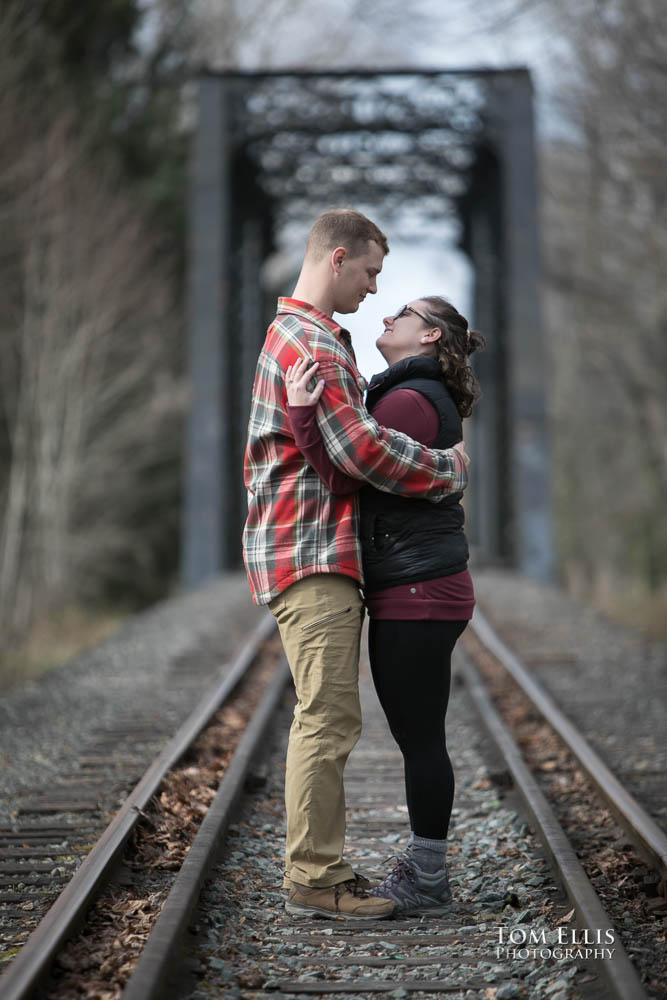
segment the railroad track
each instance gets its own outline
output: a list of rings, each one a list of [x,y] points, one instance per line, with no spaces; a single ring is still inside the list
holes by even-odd
[[[20,907],[16,912],[26,914],[25,904],[34,904],[34,889],[43,885],[64,887],[0,979],[0,996],[5,1000],[43,996],[53,963],[64,943],[83,922],[86,912],[102,890],[121,859],[127,842],[138,826],[167,775],[185,755],[215,716],[233,697],[257,660],[263,642],[276,631],[273,619],[267,615],[245,644],[224,676],[209,690],[147,770],[94,844],[87,843],[88,837],[96,831],[89,821],[86,827],[67,826],[21,825],[3,831],[6,856],[13,855],[15,864],[7,864],[5,874],[35,873],[29,884],[19,883],[15,892],[4,894],[3,900]],[[288,672],[284,663],[277,672],[256,712],[248,732],[240,741],[221,787],[221,795],[230,814],[239,795],[271,713],[288,679]],[[98,800],[87,801],[78,794],[68,799],[58,790],[50,803],[39,797],[34,806],[45,811],[89,811],[98,807]],[[64,867],[56,874],[53,870],[62,860],[76,864],[82,854],[84,858],[73,877]],[[204,837],[211,820],[202,824],[200,834]],[[43,865],[34,858],[48,855],[49,861]],[[33,804],[24,806],[24,812],[34,812]],[[102,751],[98,759],[108,761]],[[182,867],[190,869],[192,862]]]
[[[159,893],[159,913],[138,961],[124,979],[123,1000],[147,1000],[177,996],[259,997],[271,992],[281,995],[361,996],[373,993],[435,997],[439,995],[564,998],[590,995],[636,1000],[655,995],[650,981],[646,990],[623,945],[622,936],[579,863],[577,855],[486,692],[479,670],[471,662],[483,647],[496,664],[509,657],[515,676],[517,661],[478,614],[473,644],[464,653],[465,696],[473,700],[496,747],[481,767],[473,727],[478,725],[462,700],[450,708],[458,749],[454,751],[455,767],[461,769],[451,842],[455,904],[448,918],[403,918],[352,928],[345,923],[290,922],[283,913],[279,870],[282,845],[280,767],[285,748],[278,747],[269,768],[271,794],[251,805],[239,831],[229,827],[248,770],[273,719],[285,737],[290,713],[279,705],[288,676],[284,665],[270,684],[225,770],[224,779],[169,890]],[[183,756],[185,736],[178,737],[149,783],[144,780],[142,798],[131,798],[113,821],[118,831],[101,839],[0,982],[2,1000],[51,995],[40,991],[52,962],[108,875],[111,853],[117,859],[129,835],[125,825],[144,814],[167,770]],[[369,701],[366,712],[369,741],[354,754],[349,767],[350,831],[359,847],[353,862],[363,868],[377,863],[405,833],[400,761]],[[587,934],[599,944],[613,944],[610,956],[584,955],[592,970],[589,977],[544,960],[528,971],[522,961],[494,960],[494,945],[529,941],[529,929],[541,943],[557,944],[562,933]],[[665,855],[661,832],[624,799],[623,819],[646,859],[661,873]],[[561,895],[535,849],[522,816],[505,804],[519,791],[568,899]],[[206,987],[202,993],[191,982],[175,986],[174,965],[181,965],[186,935],[195,979]],[[235,665],[238,681],[254,656],[250,642]],[[190,727],[189,744],[207,723],[204,710]],[[492,846],[486,856],[476,845],[487,825]],[[229,847],[227,858],[214,864],[227,831]],[[551,992],[540,992],[551,975]],[[540,712],[551,711],[542,697]],[[606,796],[614,786],[605,778]],[[251,844],[245,855],[238,846]],[[212,869],[211,885],[203,886]]]
[[[654,878],[642,879],[656,890],[654,912],[667,912],[667,834],[612,773],[576,727],[566,717],[546,691],[527,670],[517,655],[499,637],[478,608],[463,645],[465,667],[462,676],[483,722],[502,754],[514,785],[520,793],[553,867],[557,872],[575,912],[578,926],[588,929],[595,940],[608,932],[621,944],[610,958],[599,963],[599,969],[611,997],[631,997],[645,995],[637,973],[621,942],[626,936],[631,944],[632,933],[621,933],[600,898],[600,887],[592,884],[582,863],[591,845],[584,842],[575,847],[569,837],[571,829],[582,822],[581,808],[577,820],[567,816],[565,807],[559,810],[569,830],[566,834],[544,790],[550,781],[538,782],[533,769],[553,774],[552,765],[562,763],[557,756],[568,753],[590,782],[584,789],[588,817],[594,810],[594,795],[598,797],[624,831],[638,856],[650,866]],[[513,729],[519,731],[524,752],[520,750],[504,720],[509,719]],[[482,680],[483,675],[490,684],[499,712]],[[611,902],[617,887],[612,885],[605,894]],[[599,835],[593,830],[595,848],[599,850]],[[572,788],[565,783],[564,790],[567,798]],[[556,735],[562,746],[556,746],[551,734]],[[620,842],[615,837],[612,848],[617,848]],[[517,690],[524,704],[517,703]]]
[[[204,988],[187,994],[194,1000],[208,995],[255,998],[273,991],[279,996],[362,997],[370,993],[433,998],[443,995],[474,997],[568,997],[640,998],[663,995],[667,976],[658,984],[645,966],[642,981],[623,944],[622,936],[577,860],[577,854],[522,759],[521,753],[495,709],[474,666],[467,662],[457,675],[465,680],[464,689],[454,688],[450,711],[453,757],[459,778],[450,852],[455,904],[447,918],[402,918],[354,928],[340,922],[290,922],[281,915],[282,897],[276,871],[273,888],[266,885],[267,857],[279,857],[282,831],[276,830],[269,845],[253,835],[253,829],[269,830],[277,805],[250,814],[232,845],[231,859],[219,867],[212,885],[206,892],[199,918],[207,929],[196,958]],[[355,867],[374,866],[406,832],[406,818],[397,805],[403,799],[400,757],[386,743],[386,728],[375,718],[372,694],[365,705],[366,732],[347,769],[350,807],[351,860]],[[562,896],[550,885],[550,874],[531,845],[526,823],[502,803],[516,802],[520,794],[527,806],[530,823],[545,844],[547,857],[566,893]],[[472,745],[479,736],[479,724],[469,699],[483,712],[489,741],[485,768],[480,768]],[[582,962],[591,970],[567,979]],[[280,786],[273,793],[279,803]]]
[[[626,832],[639,855],[646,860],[657,875],[663,896],[667,899],[667,835],[649,813],[616,777],[579,731],[559,708],[547,692],[528,671],[519,658],[499,637],[483,614],[478,611],[469,630],[503,668],[576,759],[618,822]]]

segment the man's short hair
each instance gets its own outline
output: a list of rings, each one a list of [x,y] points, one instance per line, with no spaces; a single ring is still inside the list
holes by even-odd
[[[347,250],[350,257],[356,257],[366,252],[368,241],[375,241],[380,247],[385,255],[389,253],[388,241],[382,231],[369,219],[361,213],[353,209],[333,209],[325,212],[317,219],[309,233],[307,241],[306,255],[315,261],[321,260],[325,255],[340,245]]]

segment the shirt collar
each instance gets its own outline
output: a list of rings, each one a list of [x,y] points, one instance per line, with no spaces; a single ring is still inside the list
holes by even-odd
[[[351,336],[349,332],[336,323],[333,319],[318,308],[303,301],[288,297],[278,297],[277,314],[292,314],[317,324],[343,341],[347,346],[351,348]]]

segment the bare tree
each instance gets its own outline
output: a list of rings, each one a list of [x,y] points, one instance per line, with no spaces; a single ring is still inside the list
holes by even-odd
[[[21,66],[12,32],[5,23],[0,45],[5,86],[0,87],[0,180],[3,280],[0,292],[0,429],[4,478],[0,483],[0,628],[20,636],[37,612],[60,606],[70,598],[96,598],[129,577],[153,574],[154,524],[162,513],[177,522],[179,431],[184,400],[178,362],[179,324],[169,263],[154,253],[153,239],[139,207],[121,189],[118,180],[94,161],[72,117],[62,110],[48,117],[32,106],[21,80]]]
[[[561,105],[570,124],[571,138],[544,151],[545,239],[548,258],[547,294],[556,379],[555,409],[558,438],[563,454],[577,440],[578,471],[575,491],[569,478],[559,489],[562,553],[568,577],[611,606],[634,589],[641,599],[664,599],[667,586],[667,531],[663,504],[667,489],[667,287],[667,110],[663,97],[667,83],[667,8],[657,0],[619,0],[605,5],[587,1],[557,4],[563,16],[561,30],[570,43],[568,84],[560,91]]]
[[[194,0],[191,7],[194,30],[196,60],[215,69],[266,69],[295,68],[314,69],[361,65],[370,57],[376,65],[416,65],[420,46],[434,22],[433,4],[427,0],[413,0],[408,16],[405,5],[394,0],[376,0],[371,6],[364,0],[343,0],[333,5],[322,0],[229,0],[222,4],[213,0]]]

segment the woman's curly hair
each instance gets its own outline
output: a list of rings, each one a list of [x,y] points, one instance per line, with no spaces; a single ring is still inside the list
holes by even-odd
[[[468,322],[450,302],[438,296],[423,296],[419,301],[428,305],[428,309],[422,309],[427,319],[440,329],[442,337],[436,342],[437,357],[443,373],[443,379],[462,417],[469,417],[474,405],[481,395],[481,389],[468,360],[469,356],[477,350],[483,349],[485,342],[483,335],[477,331],[469,329]]]

